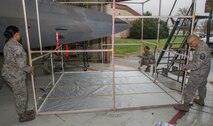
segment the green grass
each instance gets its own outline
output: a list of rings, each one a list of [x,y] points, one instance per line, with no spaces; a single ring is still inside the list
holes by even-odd
[[[141,46],[139,45],[116,45],[115,48],[115,55],[118,56],[123,56],[133,54],[140,54],[141,50]],[[139,39],[124,39],[116,38],[115,40],[115,44],[131,44],[135,43],[140,44],[143,42]],[[158,48],[163,48],[165,43],[167,39],[161,39],[158,44]],[[155,47],[154,45],[146,43],[143,43],[143,46],[148,46],[152,49],[150,50],[153,51]],[[155,39],[146,39],[148,40],[144,40],[149,42],[155,44],[157,43],[157,40]],[[180,37],[176,39],[176,42],[181,42],[183,38],[181,37]],[[175,45],[173,46],[177,47],[180,45]],[[143,47],[142,48],[143,50]]]

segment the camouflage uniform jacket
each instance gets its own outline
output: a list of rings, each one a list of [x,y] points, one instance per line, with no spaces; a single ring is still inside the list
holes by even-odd
[[[1,74],[5,79],[7,81],[14,82],[18,81],[22,79],[26,79],[26,73],[30,73],[32,70],[30,66],[28,66],[26,61],[27,59],[27,55],[25,51],[20,43],[11,39],[5,44],[3,51],[4,55],[4,62]]]
[[[144,61],[147,61],[152,64],[153,63],[155,62],[155,58],[152,52],[150,51],[146,51],[148,52],[143,53],[143,55],[139,57],[143,58],[140,60]]]
[[[154,59],[154,56],[152,52],[150,51],[148,51],[144,53],[142,57],[143,59],[152,60]]]
[[[200,42],[196,48],[194,54],[193,53],[193,58],[191,62],[190,61],[188,65],[186,65],[186,69],[192,70],[191,71],[191,72],[190,76],[197,77],[199,77],[194,79],[196,79],[203,78],[201,77],[207,78],[210,70],[211,60],[211,52],[207,44],[203,42]]]

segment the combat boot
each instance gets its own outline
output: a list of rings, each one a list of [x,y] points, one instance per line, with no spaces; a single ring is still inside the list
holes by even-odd
[[[204,106],[205,104],[204,100],[202,99],[194,99],[193,102],[201,106]]]
[[[35,110],[27,110],[25,113],[28,115],[34,115],[35,116],[36,115]]]
[[[19,122],[23,122],[30,121],[35,119],[35,115],[28,115],[27,112],[25,112],[24,113],[19,115]],[[33,114],[31,112],[33,111],[29,112],[28,110],[28,114],[29,113]]]
[[[174,105],[174,109],[187,112],[189,111],[189,103],[186,103],[182,104]]]
[[[150,67],[147,67],[145,71],[146,72],[150,72]]]

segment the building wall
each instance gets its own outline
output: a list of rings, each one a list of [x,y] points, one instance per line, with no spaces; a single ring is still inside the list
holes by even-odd
[[[116,5],[115,16],[139,16],[141,15],[131,9],[127,6],[123,5]],[[115,34],[115,37],[122,38],[127,38],[129,35],[130,29],[128,29],[124,31],[119,33]],[[109,13],[107,14],[112,14],[112,5],[110,4],[106,5],[104,8],[104,12]],[[135,20],[138,20],[134,18],[135,19],[128,18],[124,19],[124,18],[120,20],[122,20],[130,24]]]

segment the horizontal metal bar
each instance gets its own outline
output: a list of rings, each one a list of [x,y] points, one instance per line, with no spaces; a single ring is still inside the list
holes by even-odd
[[[112,52],[112,49],[105,49],[103,50],[50,50],[36,51],[31,51],[31,53],[42,53],[40,52],[47,53],[58,53],[63,52],[61,53],[70,52],[76,53],[77,51],[77,53],[86,52]]]
[[[140,43],[122,43],[120,44],[113,44],[116,46],[120,46],[133,45],[143,45]],[[104,46],[109,45],[113,45],[111,44],[101,44]]]
[[[83,4],[81,3],[86,4],[110,4],[114,2],[102,2],[88,1],[80,1],[78,2],[59,2],[57,3],[66,4]],[[143,4],[151,0],[148,0],[143,2],[139,1],[135,1],[125,2],[126,1],[120,2],[116,2],[114,3],[125,4]]]
[[[142,41],[142,43],[145,43],[157,46],[159,44],[155,43],[154,43],[146,41]]]
[[[161,15],[163,16],[116,16],[116,18],[121,18],[119,19],[126,18],[136,19],[139,18],[192,18],[192,16],[169,16],[163,15],[165,16]]]
[[[161,62],[163,63],[160,62],[159,64],[168,64],[168,62]]]
[[[153,45],[158,45],[156,43],[145,41],[143,39],[141,43],[125,43],[113,44],[116,46],[120,46],[133,45],[134,46],[139,45],[143,45],[143,43],[145,43]],[[103,46],[109,45],[113,45],[111,44],[103,44]]]
[[[34,62],[34,61],[44,57],[50,54],[51,53],[47,53],[47,54],[42,55],[38,57],[32,59],[32,62]]]
[[[114,108],[108,108],[92,109],[77,110],[61,111],[56,111],[46,112],[38,111],[38,115],[49,115],[58,114],[62,114],[77,113],[83,113],[94,112],[105,111],[120,110],[127,110],[131,109],[129,110],[144,109],[157,108],[162,107],[166,107],[173,106],[178,103],[175,103],[173,104],[157,105],[149,105],[134,107],[121,107],[117,106]]]
[[[182,44],[184,42],[170,42],[172,43],[168,43],[171,44]]]

